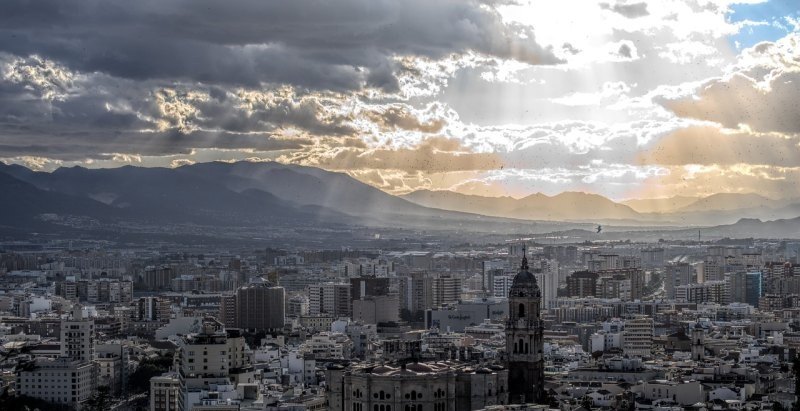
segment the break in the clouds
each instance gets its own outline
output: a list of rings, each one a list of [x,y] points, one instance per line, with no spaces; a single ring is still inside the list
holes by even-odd
[[[780,0],[718,0],[600,1],[596,3],[472,0],[336,0],[332,1],[90,0],[0,1],[0,160],[46,170],[65,165],[107,167],[131,164],[172,167],[204,161],[271,160],[341,171],[389,192],[402,193],[419,189],[449,189],[474,194],[523,196],[534,192],[589,191],[617,198],[754,191],[774,197],[795,196],[800,166],[800,118],[796,109],[800,95],[800,16],[794,8],[776,7]]]

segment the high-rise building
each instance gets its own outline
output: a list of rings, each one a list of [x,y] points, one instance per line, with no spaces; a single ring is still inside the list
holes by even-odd
[[[461,279],[445,274],[433,278],[431,282],[432,302],[435,308],[444,304],[454,303],[461,299],[462,283]]]
[[[412,272],[407,276],[399,278],[399,283],[400,305],[401,310],[406,310],[413,316],[420,316],[428,309],[433,308],[432,278],[428,277],[426,272]]]
[[[730,292],[731,302],[737,302],[746,303],[754,307],[758,307],[758,303],[762,293],[762,273],[759,271],[752,271],[748,272],[742,271],[738,271],[727,274]]]
[[[354,300],[356,299],[360,299],[367,296],[381,296],[389,294],[390,284],[390,278],[374,277],[362,277],[358,278],[350,278],[350,298]]]
[[[220,296],[219,313],[219,320],[225,327],[232,328],[238,327],[237,314],[237,298],[236,294],[223,294]]]
[[[703,266],[703,281],[720,281],[725,279],[725,262],[724,257],[720,256],[715,256],[709,255],[704,259]]]
[[[501,276],[495,276],[493,280],[493,293],[494,297],[501,297],[503,298],[508,297],[511,287],[513,283],[514,276],[506,275]]]
[[[315,316],[324,315],[335,317],[349,317],[352,315],[351,302],[351,284],[323,283],[325,284],[313,284],[308,287],[309,310],[309,315]]]
[[[221,323],[205,320],[202,325],[202,332],[182,336],[178,341],[178,348],[176,355],[177,376],[179,380],[178,411],[188,411],[194,409],[204,409],[198,405],[224,404],[227,399],[235,400],[239,398],[234,385],[241,383],[251,383],[255,381],[252,353],[249,349],[240,331],[236,329],[224,330]],[[154,381],[166,384],[167,398],[165,402],[169,402],[169,394],[174,388],[174,383],[168,379],[164,380],[157,379]],[[155,382],[151,380],[151,388]]]
[[[136,319],[139,321],[168,321],[171,315],[170,302],[168,299],[160,297],[140,297],[136,304]]]
[[[173,372],[151,378],[150,383],[150,411],[178,411],[180,406],[180,398],[181,394],[180,385],[180,381],[178,373]]]
[[[90,303],[127,303],[132,301],[133,291],[133,282],[103,278],[94,280],[82,280],[77,282],[77,293],[80,301],[86,301]]]
[[[651,248],[641,250],[641,261],[643,266],[647,268],[654,268],[663,267],[665,260],[665,250],[662,248]]]
[[[730,298],[729,285],[727,281],[708,281],[700,284],[688,284],[679,286],[675,288],[675,300],[679,302],[700,303],[715,303],[725,305],[730,302]]]
[[[557,260],[545,258],[542,258],[531,261],[531,271],[537,279],[537,283],[542,293],[542,301],[543,307],[548,307],[551,301],[556,299],[559,285],[559,264]]]
[[[784,249],[784,257],[787,261],[795,263],[800,263],[800,242],[792,241],[786,243]]]
[[[177,276],[177,272],[169,267],[147,267],[141,274],[141,283],[144,289],[152,291],[164,291],[169,289],[171,284],[171,280]]]
[[[667,299],[675,299],[676,295],[675,291],[676,287],[689,284],[694,283],[693,279],[694,269],[689,263],[676,263],[667,265],[665,271],[664,287],[666,292]]]
[[[764,293],[779,294],[784,294],[795,293],[787,285],[787,280],[800,275],[800,265],[788,262],[767,262],[761,270],[762,274],[763,290]]]
[[[597,284],[599,276],[596,272],[586,271],[578,271],[567,277],[567,292],[569,297],[582,297],[597,296]]]
[[[523,257],[520,270],[515,277],[509,296],[509,316],[506,326],[506,350],[508,358],[509,380],[509,403],[537,403],[543,399],[544,391],[543,325],[540,315],[542,295],[535,277],[529,270],[527,258]]]
[[[17,382],[18,394],[31,397],[58,404],[62,404],[77,408],[91,396],[97,386],[97,378],[96,365],[94,361],[95,325],[93,320],[84,313],[81,306],[74,305],[68,319],[61,320],[60,329],[61,351],[58,359],[40,358],[35,360],[33,367],[24,369],[17,375]]]
[[[602,298],[617,298],[626,301],[633,301],[642,298],[644,291],[644,271],[639,268],[621,268],[612,270],[604,270],[597,273],[599,275],[597,283],[597,297]]]
[[[275,330],[283,328],[285,321],[285,288],[273,286],[265,280],[260,280],[239,288],[236,293],[237,321],[238,327],[244,329],[267,330]]]
[[[17,376],[16,386],[18,395],[40,399],[51,403],[67,405],[78,410],[83,403],[91,397],[96,387],[96,380],[95,365],[91,362],[87,362],[71,359],[67,357],[61,357],[56,359],[44,358],[39,358],[35,360],[33,367],[21,370]]]
[[[297,294],[290,297],[287,302],[287,308],[286,315],[290,317],[299,317],[308,315],[310,306],[308,296],[304,295],[297,295]]]
[[[505,269],[508,261],[497,259],[495,260],[490,260],[482,261],[482,268],[481,272],[482,276],[482,290],[490,294],[494,293],[494,279],[495,277],[504,275]]]
[[[653,318],[646,316],[635,316],[637,317],[625,320],[625,327],[623,331],[623,351],[625,355],[639,357],[650,357],[653,343],[654,329]]]
[[[71,313],[70,318],[61,322],[61,356],[66,357],[83,362],[91,362],[94,358],[95,330],[95,321],[83,313],[82,307],[75,305]]]
[[[366,324],[376,324],[394,322],[399,321],[399,302],[397,296],[371,296],[353,301],[353,320]]]

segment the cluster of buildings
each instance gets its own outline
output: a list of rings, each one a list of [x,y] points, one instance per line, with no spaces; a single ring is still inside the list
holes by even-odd
[[[278,250],[204,253],[157,249],[119,250],[29,249],[0,252],[0,384],[5,396],[84,410],[104,396],[115,409],[148,408],[152,411],[325,410],[414,411],[533,409],[610,409],[653,410],[790,409],[796,402],[793,362],[800,344],[800,272],[794,242],[699,243],[538,245],[519,240],[478,250],[428,251],[335,250],[331,251]]]

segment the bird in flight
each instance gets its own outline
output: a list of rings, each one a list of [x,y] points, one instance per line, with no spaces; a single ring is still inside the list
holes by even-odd
[[[600,225],[598,225],[596,231],[596,233],[599,233],[597,234],[601,233],[602,229],[602,226]]]

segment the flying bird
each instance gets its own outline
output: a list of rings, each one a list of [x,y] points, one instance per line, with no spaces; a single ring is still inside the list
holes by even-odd
[[[602,229],[602,226],[600,225],[598,225],[596,231],[596,233],[599,233],[597,234],[601,233]]]

